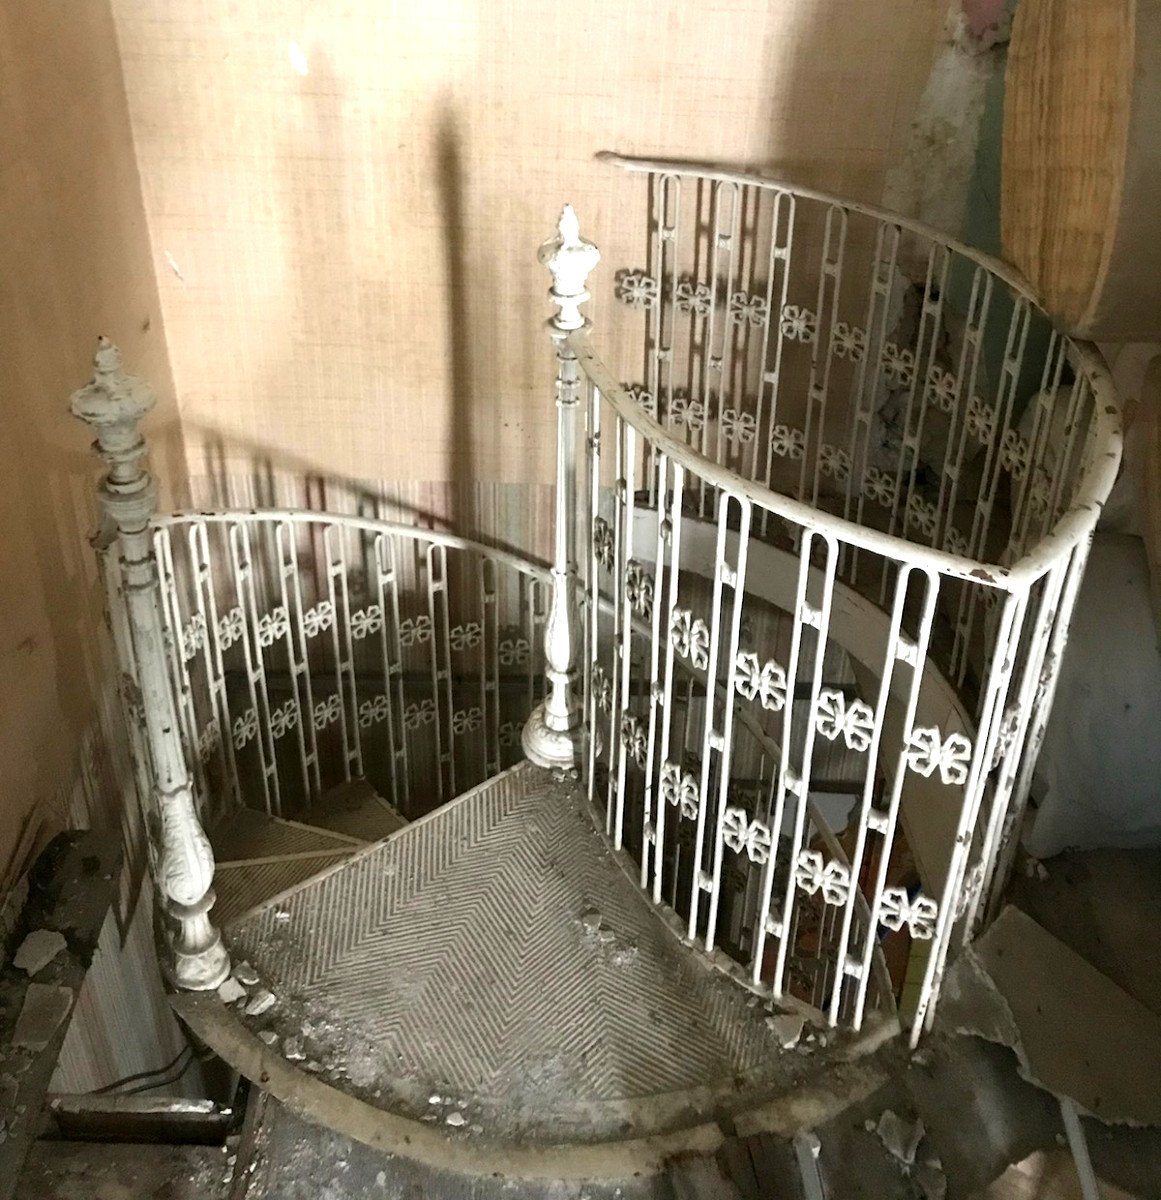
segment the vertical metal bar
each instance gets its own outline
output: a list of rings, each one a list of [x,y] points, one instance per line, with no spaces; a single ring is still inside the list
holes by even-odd
[[[713,951],[720,900],[725,815],[728,803],[733,741],[733,722],[735,703],[735,674],[739,648],[740,628],[745,596],[747,563],[751,518],[751,505],[748,500],[723,492],[720,508],[718,552],[715,563],[715,586],[714,627],[711,631],[711,670],[707,676],[706,729],[712,728],[717,675],[714,639],[721,612],[720,593],[724,586],[732,590],[732,601],[726,669],[721,707],[722,727],[720,733],[711,734],[710,745],[719,755],[712,875],[707,923],[706,953]],[[738,511],[737,547],[733,566],[726,559],[726,531],[731,500],[736,500]]]
[[[859,361],[854,383],[852,409],[853,415],[850,449],[852,477],[863,481],[858,491],[856,523],[863,526],[866,495],[865,479],[869,468],[870,438],[882,376],[896,276],[901,231],[899,226],[880,222],[877,229],[875,252],[872,264],[865,321],[865,346]],[[857,581],[859,550],[851,549],[850,578],[852,585]],[[848,491],[843,515],[850,520],[852,491]],[[897,492],[891,508],[897,503]]]
[[[811,363],[807,393],[807,405],[804,429],[804,452],[801,462],[798,492],[799,499],[804,498],[807,467],[813,461],[813,480],[809,503],[817,506],[818,499],[821,453],[826,426],[826,409],[835,345],[835,329],[848,222],[847,210],[831,204],[827,210],[816,300],[817,324],[811,346]],[[822,349],[825,319],[826,349]],[[838,233],[834,229],[837,215]],[[815,437],[812,455],[812,433]]]
[[[387,745],[393,803],[403,812],[408,806],[409,789],[407,785],[408,771],[406,736],[401,717],[405,706],[402,682],[402,652],[399,642],[399,611],[394,539],[377,532],[374,541],[376,599],[382,618],[378,632],[384,694],[387,702]]]
[[[847,974],[847,959],[867,840],[873,828],[887,835],[890,827],[882,824],[882,814],[873,813],[881,738],[897,662],[901,651],[910,659],[912,648],[917,656],[911,664],[913,689],[917,675],[920,679],[927,661],[918,657],[918,648],[903,636],[902,627],[912,568],[897,571],[894,599],[869,743],[866,750],[864,779],[858,813],[858,823],[855,843],[849,866],[852,885],[846,902],[842,907],[843,913],[836,954],[836,975],[828,1014],[829,1024],[837,1025]],[[891,846],[886,839],[882,848],[882,860],[889,859]],[[874,945],[875,931],[873,927],[867,933],[867,944]]]
[[[279,815],[281,810],[271,731],[269,699],[261,651],[257,644],[258,617],[248,523],[243,521],[232,524],[229,530],[231,554],[237,594],[248,619],[243,620],[240,639],[246,666],[246,681],[251,704],[257,716],[257,731],[254,739],[257,747],[263,784],[265,811],[271,815]]]
[[[781,384],[782,362],[786,339],[781,327],[783,314],[787,303],[792,264],[793,239],[796,216],[796,200],[793,193],[775,191],[771,249],[771,254],[781,265],[781,281],[777,314],[771,313],[769,319],[775,323],[774,364],[767,368],[768,343],[763,346],[762,370],[763,392],[769,386],[769,417],[764,432],[759,419],[757,441],[763,438],[766,449],[764,484],[771,487],[774,454],[773,445],[773,431],[777,423]],[[769,510],[762,509],[761,534],[764,539],[768,534]],[[786,231],[784,240],[780,242],[778,236],[783,205],[786,211]]]
[[[227,771],[227,781],[236,804],[243,804],[236,754],[232,734],[232,715],[225,675],[221,630],[218,613],[213,561],[209,549],[208,529],[205,521],[198,521],[190,528],[189,541],[191,556],[194,566],[198,612],[204,615],[207,627],[207,670],[211,694]]]
[[[709,430],[713,421],[715,399],[720,410],[722,395],[722,382],[727,368],[724,361],[729,343],[730,301],[733,294],[735,274],[734,249],[737,231],[739,188],[736,183],[719,180],[714,182],[712,192],[712,239],[709,256],[711,287],[720,279],[724,280],[726,303],[720,319],[716,302],[712,304],[705,326],[705,347],[701,375],[701,400],[705,408],[705,418],[697,450],[709,456]],[[699,480],[698,516],[705,517],[708,495],[705,480]],[[717,461],[721,459],[720,428],[720,411],[716,411],[719,433]]]
[[[296,660],[301,666],[300,703],[300,725],[306,744],[306,759],[311,775],[312,785],[308,791],[308,801],[319,798],[323,790],[320,752],[314,718],[314,687],[305,617],[308,610],[303,593],[303,570],[298,550],[298,539],[294,536],[289,545],[288,577],[292,586],[290,616],[296,653]],[[313,525],[306,525],[309,533]]]
[[[668,619],[677,606],[680,582],[682,511],[685,471],[676,461],[672,464],[673,476],[672,489],[667,499],[670,528],[670,561],[667,582],[667,601],[664,606],[666,617],[665,661],[661,703],[661,731],[660,738],[662,769],[672,751],[671,740],[672,713],[674,692],[673,685],[675,651],[672,638],[668,636]],[[654,903],[661,903],[664,867],[665,828],[668,814],[664,800],[659,800],[656,817],[656,832],[652,892]],[[661,592],[655,592],[655,604],[661,608]],[[683,734],[682,749],[683,753],[688,734]],[[680,769],[682,755],[678,754],[677,765]],[[688,722],[689,704],[686,704],[686,718]]]
[[[339,699],[339,718],[344,780],[351,780],[352,773],[361,774],[361,759],[357,713],[358,707],[350,645],[350,610],[347,587],[346,547],[343,528],[332,523],[326,525],[323,532],[324,547],[327,558],[326,570],[327,598],[333,618],[330,626],[336,693]]]
[[[447,608],[446,573],[446,547],[433,543],[428,546],[425,555],[428,601],[428,613],[432,629],[430,657],[431,682],[434,711],[434,732],[436,752],[438,794],[440,802],[455,797],[454,740],[452,729],[454,705],[451,687],[449,618]]]
[[[628,568],[633,556],[633,539],[636,455],[635,450],[636,430],[618,417],[616,421],[620,463],[625,476],[618,480],[618,492],[623,495],[618,523],[622,548],[621,559],[624,569],[616,576],[619,590],[615,602],[621,612],[620,629],[620,709],[621,723],[618,740],[619,747],[616,794],[613,798],[611,817],[614,849],[621,850],[623,837],[627,748],[624,732],[631,692],[632,609],[627,586]]]
[[[587,385],[587,403],[588,509],[588,636],[586,710],[588,718],[586,789],[590,802],[594,800],[597,750],[599,738],[597,730],[598,697],[590,679],[599,662],[600,600],[599,565],[596,535],[600,504],[601,440],[601,396],[590,380]],[[612,758],[612,745],[610,745],[609,762]]]
[[[1033,772],[1051,711],[1070,624],[1091,544],[1092,533],[1074,548],[1068,561],[1065,585],[1056,608],[1050,644],[1044,657],[1040,678],[1034,694],[1035,710],[1030,715],[1030,725],[1025,731],[1019,763],[1019,774],[1013,790],[1009,827],[1014,832],[1020,828],[1031,785]],[[998,846],[998,859],[992,869],[992,892],[988,909],[993,913],[1009,875],[1017,843],[1016,836]]]
[[[860,956],[851,963],[843,961],[843,970],[857,976],[857,987],[853,1023],[855,1030],[861,1027],[871,973],[871,962],[877,942],[881,905],[894,845],[902,796],[909,768],[908,749],[912,739],[939,593],[940,576],[929,569],[901,563],[898,572],[902,599],[899,607],[905,606],[911,573],[919,575],[925,582],[917,634],[915,642],[904,645],[897,630],[895,645],[888,645],[888,651],[910,663],[912,670],[902,722],[902,739],[892,764],[886,812],[880,814],[877,822],[882,840],[868,912],[866,940]]]
[[[1011,732],[1011,746],[1001,759],[999,776],[995,783],[992,807],[984,834],[979,860],[983,869],[981,884],[969,907],[965,930],[973,928],[980,903],[989,892],[996,863],[995,858],[1017,775],[1028,755],[1024,750],[1028,729],[1037,714],[1037,699],[1049,644],[1068,570],[1068,561],[1054,567],[1045,580],[1029,643],[1025,652],[1021,678],[1016,699],[1015,725]]]
[[[838,551],[837,540],[828,533],[808,529],[803,531],[792,654],[797,658],[801,645],[802,627],[807,624],[816,630],[808,719],[802,752],[802,765],[795,778],[789,778],[785,764],[780,771],[777,826],[780,830],[785,794],[789,788],[795,796],[795,820],[790,849],[788,878],[784,892],[781,921],[785,927],[794,911],[796,884],[795,865],[803,845],[803,836],[808,800],[819,697],[822,686],[824,661],[832,606]],[[822,574],[821,604],[817,608],[807,601],[811,554],[815,538],[822,540],[826,550],[826,559]],[[790,939],[782,935],[779,942],[773,987],[775,997],[781,997]],[[789,718],[794,694],[788,678],[787,702],[784,709],[785,717],[783,751],[789,759]]]
[[[499,627],[495,560],[482,555],[479,565],[479,603],[481,615],[480,674],[480,705],[483,716],[483,738],[484,778],[490,778],[500,772],[499,727],[499,691],[498,686],[499,664]]]
[[[666,638],[667,624],[662,628],[662,596],[665,583],[666,561],[666,545],[672,529],[666,506],[669,458],[664,452],[654,456],[658,480],[650,486],[656,505],[656,535],[650,623],[649,711],[643,802],[643,816],[640,870],[640,887],[647,888],[649,879],[651,854],[656,857],[656,832],[653,803],[658,763],[657,746],[658,708],[664,704],[665,696],[658,684],[661,639]],[[664,741],[660,760],[664,761]]]
[[[305,654],[300,658],[296,652],[295,637],[295,610],[292,600],[292,587],[297,578],[297,562],[294,527],[288,522],[280,521],[276,527],[276,554],[278,562],[279,603],[286,615],[284,636],[286,642],[292,701],[296,715],[295,734],[299,757],[299,765],[304,799],[309,803],[312,794],[311,777],[311,756],[307,748],[307,726],[313,731],[312,709],[304,706],[302,681],[307,669]],[[314,767],[317,774],[317,753],[313,754]]]
[[[1007,595],[1004,603],[997,642],[986,684],[975,745],[943,891],[940,901],[935,935],[922,983],[911,1035],[911,1045],[917,1044],[929,1012],[933,1012],[958,907],[958,895],[971,843],[971,835],[982,798],[988,769],[999,733],[1003,703],[1009,687],[1027,600],[1027,593]]]

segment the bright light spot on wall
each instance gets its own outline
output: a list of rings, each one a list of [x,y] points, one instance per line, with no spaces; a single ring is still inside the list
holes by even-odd
[[[296,41],[290,41],[288,48],[288,53],[290,62],[294,70],[300,75],[306,77],[309,72],[308,62],[305,53]]]

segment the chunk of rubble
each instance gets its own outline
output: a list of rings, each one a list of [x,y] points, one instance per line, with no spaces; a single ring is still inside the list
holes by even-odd
[[[467,1120],[462,1112],[454,1111],[450,1111],[444,1118],[447,1125],[458,1128],[467,1125]]]
[[[918,1147],[924,1136],[925,1128],[921,1119],[910,1123],[890,1109],[886,1109],[881,1115],[874,1130],[889,1153],[908,1168],[914,1164]]]
[[[12,960],[14,966],[26,972],[29,977],[33,977],[53,960],[60,951],[66,948],[67,943],[62,934],[57,931],[39,929],[28,934],[17,950]]]
[[[217,994],[222,1003],[228,1005],[233,1004],[247,995],[246,990],[236,978],[229,977],[217,988]]]
[[[302,1038],[297,1036],[290,1036],[284,1039],[283,1046],[283,1055],[288,1061],[295,1062],[299,1062],[304,1061],[306,1057],[304,1043]]]
[[[805,1023],[804,1015],[797,1013],[776,1013],[766,1018],[766,1024],[778,1039],[783,1049],[791,1049],[797,1045],[802,1035]]]
[[[267,1046],[272,1046],[277,1042],[278,1038],[277,1034],[272,1030],[260,1030],[257,1035]]]
[[[271,991],[264,989],[256,994],[246,1005],[244,1011],[247,1016],[261,1016],[275,1006],[276,999]]]
[[[257,986],[259,982],[259,977],[257,973],[248,961],[242,961],[235,965],[233,972],[233,978],[240,984],[247,988]]]

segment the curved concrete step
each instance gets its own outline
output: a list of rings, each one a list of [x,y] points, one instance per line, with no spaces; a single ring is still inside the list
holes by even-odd
[[[226,926],[278,895],[347,860],[355,851],[391,835],[407,824],[406,820],[363,779],[354,779],[327,792],[311,810],[309,823],[279,818],[251,808],[237,808],[228,813],[209,833],[216,860],[214,921]]]
[[[380,797],[366,779],[354,779],[330,790],[313,806],[306,817],[311,825],[341,835],[357,839],[364,843],[379,841],[392,835],[407,824],[407,820],[389,803]]]
[[[234,959],[253,963],[261,981],[231,1010],[214,997],[181,997],[174,1003],[196,1031],[233,1066],[314,1119],[375,1146],[512,1173],[514,1159],[526,1170],[586,1174],[606,1174],[610,1157],[632,1167],[721,1141],[720,1120],[794,1095],[819,1068],[808,1048],[785,1052],[757,1000],[675,936],[605,844],[579,786],[523,763],[225,928]]]

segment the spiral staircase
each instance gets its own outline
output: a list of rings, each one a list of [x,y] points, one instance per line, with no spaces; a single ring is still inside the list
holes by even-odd
[[[380,1154],[382,1187],[425,1170],[450,1195],[491,1195],[499,1179],[528,1195],[659,1195],[666,1172],[714,1154],[738,1131],[797,1133],[843,1108],[867,1081],[859,1057],[906,1026],[914,1045],[931,1024],[947,959],[982,924],[1005,881],[1091,532],[1120,460],[1117,415],[1108,376],[1091,350],[1059,334],[1007,266],[898,216],[752,176],[685,164],[616,160],[648,188],[644,263],[614,276],[638,354],[615,372],[596,352],[581,307],[598,254],[567,209],[540,258],[551,273],[558,443],[552,567],[456,534],[389,523],[369,514],[258,509],[157,515],[137,425],[152,396],[102,343],[93,382],[72,399],[108,463],[100,550],[177,1010],[196,1035],[282,1107]]]

